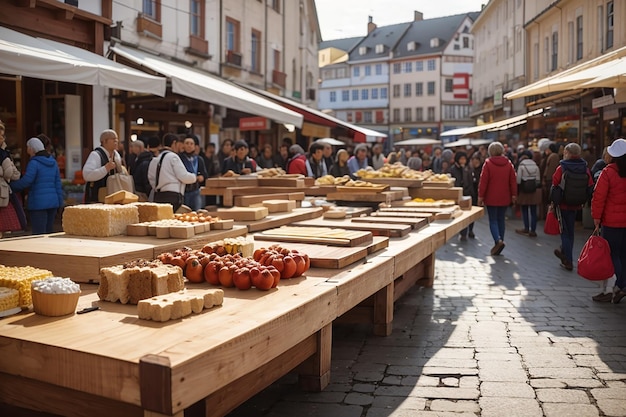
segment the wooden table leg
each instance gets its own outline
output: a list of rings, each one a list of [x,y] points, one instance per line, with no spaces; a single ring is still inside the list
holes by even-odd
[[[423,277],[419,280],[418,285],[423,286],[428,288],[432,288],[434,284],[435,268],[435,254],[433,253],[426,258],[422,261],[424,265],[424,270]]]
[[[305,391],[318,392],[324,389],[330,382],[331,359],[332,339],[332,322],[317,332],[317,352],[304,362],[299,368],[299,382],[301,389]]]
[[[184,417],[184,411],[180,411],[175,414],[172,415],[172,416],[151,411],[145,409],[144,413],[144,417]]]
[[[173,415],[172,394],[172,372],[169,358],[156,355],[147,355],[140,358],[139,367],[141,403],[145,411],[143,415],[150,416]],[[154,414],[146,414],[151,412]]]
[[[373,319],[374,323],[374,334],[377,336],[389,336],[392,332],[393,311],[394,299],[394,283],[391,283],[374,294],[374,315]]]

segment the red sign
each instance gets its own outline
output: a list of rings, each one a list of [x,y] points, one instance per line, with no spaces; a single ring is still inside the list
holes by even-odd
[[[453,76],[453,97],[456,99],[469,99],[469,86],[470,74],[466,73],[455,73]]]
[[[246,118],[239,118],[239,127],[240,131],[263,130],[268,130],[270,127],[270,123],[267,118],[259,117],[250,117]]]

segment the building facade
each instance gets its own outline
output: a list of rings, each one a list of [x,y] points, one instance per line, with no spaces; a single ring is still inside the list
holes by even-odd
[[[596,58],[616,52],[626,45],[626,27],[617,23],[626,19],[626,2],[610,0],[566,0],[556,3],[546,0],[525,3],[526,55],[526,70],[528,84],[539,81]],[[599,157],[602,148],[614,138],[622,135],[624,131],[624,104],[603,102],[602,106],[593,100],[615,93],[612,89],[592,88],[571,90],[559,92],[557,87],[555,92],[527,97],[527,109],[545,108],[541,117],[530,118],[528,122],[529,137],[547,136],[561,142],[576,141]]]
[[[395,48],[391,62],[390,89],[390,130],[396,140],[420,137],[438,138],[440,132],[469,125],[471,121],[469,117],[470,92],[473,70],[473,36],[470,32],[475,14],[465,14],[425,20],[421,20],[421,14],[416,13],[416,17]]]
[[[525,12],[527,0],[491,0],[483,9],[472,26],[475,44],[474,74],[472,94],[473,103],[471,111],[471,117],[480,123],[488,123],[525,113],[526,111],[524,100],[504,101],[503,95],[526,84],[525,57],[526,48],[525,23]]]

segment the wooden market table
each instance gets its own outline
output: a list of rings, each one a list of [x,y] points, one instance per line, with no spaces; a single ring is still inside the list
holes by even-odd
[[[385,335],[391,332],[394,301],[419,280],[430,286],[434,275],[434,252],[467,225],[482,216],[482,208],[473,208],[456,219],[435,222],[402,238],[389,238],[389,246],[341,268],[311,268],[304,277],[281,281],[278,288],[268,291],[225,289],[224,305],[180,320],[163,323],[138,320],[135,306],[98,301],[94,285],[86,284],[77,309],[97,304],[102,309],[91,313],[52,319],[27,312],[0,320],[0,401],[10,406],[71,416],[183,416],[184,409],[200,407],[207,416],[222,416],[294,368],[298,371],[302,389],[314,391],[322,390],[330,381],[332,324],[335,320],[368,321],[374,324],[375,334]],[[189,285],[190,291],[197,291],[197,286]]]

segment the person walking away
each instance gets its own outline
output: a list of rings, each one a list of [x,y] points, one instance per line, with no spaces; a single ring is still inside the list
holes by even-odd
[[[483,166],[479,182],[478,199],[477,201],[479,206],[485,205],[487,209],[490,230],[494,241],[494,245],[490,251],[491,255],[499,255],[505,247],[504,237],[505,231],[505,213],[508,206],[516,203],[517,195],[517,187],[516,174],[512,164],[508,158],[504,156],[504,148],[502,144],[498,142],[494,142],[489,145],[488,150],[489,158],[487,158]]]
[[[469,184],[466,184],[467,176],[466,174],[467,156],[465,152],[460,151],[455,154],[454,160],[454,164],[450,167],[450,173],[455,180],[454,186],[463,188],[463,195],[470,195],[470,189]],[[467,238],[469,230],[469,226],[460,231],[459,237],[461,241],[467,241]]]
[[[214,143],[208,142],[204,152],[199,155],[202,157],[206,168],[207,178],[213,178],[219,176],[221,172],[220,169],[219,161],[216,154],[216,147]],[[205,206],[217,204],[217,196],[211,195],[205,195]]]
[[[606,151],[612,159],[600,175],[593,194],[591,206],[595,228],[601,227],[601,235],[608,241],[616,277],[616,281],[613,290],[613,294],[606,294],[602,293],[592,297],[594,301],[611,301],[615,304],[619,303],[626,295],[626,139],[616,139]]]
[[[82,169],[83,173],[83,177],[86,182],[84,202],[89,203],[103,202],[106,194],[106,184],[108,176],[113,174],[116,168],[122,166],[122,160],[120,155],[117,151],[118,143],[118,135],[114,130],[108,129],[102,132],[100,136],[100,146],[93,150],[89,155]]]
[[[479,181],[482,169],[482,158],[478,152],[474,152],[469,164],[466,164],[464,172],[465,177],[464,180],[464,195],[471,195],[472,205],[476,206],[478,203],[478,193]],[[474,228],[474,221],[468,227],[468,237],[471,239],[475,239]]]
[[[204,207],[203,202],[203,198],[200,194],[200,188],[203,184],[207,176],[206,168],[203,159],[196,155],[196,143],[199,143],[198,137],[193,136],[189,136],[183,140],[183,152],[179,154],[180,157],[188,172],[196,174],[196,182],[190,184],[186,184],[184,194],[184,204],[189,207],[194,211],[196,211]]]
[[[25,229],[25,217],[17,196],[13,193],[9,184],[12,181],[17,181],[20,177],[20,172],[15,166],[8,151],[3,147],[4,143],[4,126],[0,121],[0,239],[4,232],[13,232]]]
[[[307,176],[317,179],[328,174],[327,168],[324,159],[323,150],[324,152],[324,146],[322,143],[314,142],[309,146],[309,154],[306,160],[306,164]]]
[[[140,139],[136,139],[138,140],[131,141],[129,145],[129,152],[126,163],[128,170],[131,176],[136,167],[138,159],[138,157],[141,153],[145,151],[145,143]]]
[[[145,149],[138,154],[131,174],[133,178],[135,186],[135,192],[138,196],[141,202],[149,201],[149,196],[152,189],[148,179],[148,168],[150,163],[155,155],[149,150]]]
[[[64,200],[59,169],[56,160],[45,149],[40,139],[32,138],[27,141],[27,153],[31,157],[23,177],[16,181],[9,183],[14,193],[29,189],[27,205],[32,225],[32,234],[39,234],[52,233],[55,219],[58,209],[64,205]]]
[[[365,169],[369,166],[367,158],[367,146],[363,144],[360,144],[355,147],[354,154],[348,161],[348,165],[350,172],[350,176],[354,177],[356,172],[360,169]]]
[[[541,204],[542,192],[540,185],[540,170],[533,158],[532,152],[527,150],[520,155],[520,160],[517,171],[518,194],[517,203],[521,208],[523,224],[523,229],[516,229],[516,233],[532,237],[536,237],[537,215],[537,206]]]
[[[561,216],[561,247],[554,250],[555,256],[561,260],[560,266],[568,271],[573,271],[573,249],[576,214],[589,199],[593,185],[593,179],[585,161],[581,156],[581,147],[575,143],[571,143],[564,147],[564,158],[556,170],[552,178],[551,200],[559,205]]]
[[[226,174],[229,170],[236,174],[243,175],[247,175],[256,172],[257,168],[254,160],[248,157],[248,144],[243,140],[238,140],[234,146],[235,154],[225,160],[222,169],[222,175]]]
[[[177,153],[173,151],[172,146],[177,140],[177,136],[173,134],[169,133],[164,135],[163,140],[163,147],[158,157],[153,158],[148,167],[148,180],[153,190],[153,201],[159,203],[168,203],[172,205],[175,213],[183,203],[185,184],[194,184],[197,180],[197,175],[188,171]]]
[[[288,159],[286,167],[287,167],[286,172],[289,174],[299,174],[307,176],[306,161],[306,156],[302,147],[298,144],[294,144],[289,147],[289,154],[292,156]]]

